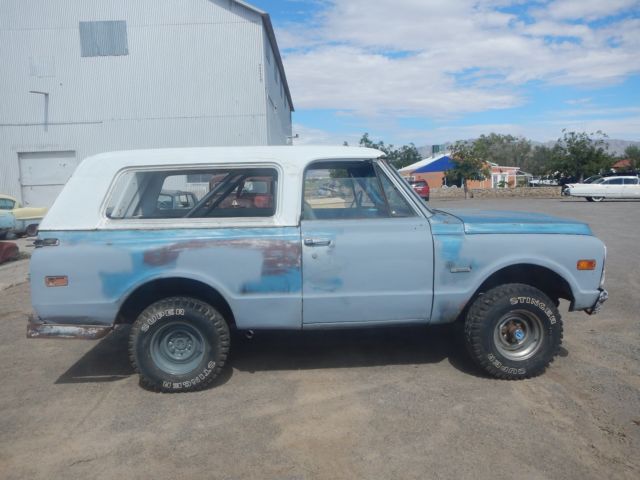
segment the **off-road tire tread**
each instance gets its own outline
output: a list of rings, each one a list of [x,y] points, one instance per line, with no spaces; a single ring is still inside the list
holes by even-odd
[[[224,318],[215,308],[200,300],[189,297],[170,297],[156,302],[145,309],[133,324],[129,335],[128,352],[130,361],[135,371],[139,375],[141,385],[146,389],[157,392],[174,393],[203,390],[209,386],[219,375],[226,362],[229,353],[230,343],[230,333],[227,323]],[[170,308],[179,308],[193,310],[207,318],[213,325],[219,337],[219,355],[212,373],[201,382],[188,388],[184,388],[179,390],[169,389],[150,380],[143,374],[136,360],[135,350],[137,338],[140,334],[142,325],[157,311],[165,310]]]
[[[563,327],[560,315],[555,305],[545,293],[529,285],[523,284],[505,284],[492,289],[477,298],[472,305],[469,311],[464,325],[465,343],[468,352],[474,361],[483,369],[495,378],[507,380],[519,380],[531,378],[542,374],[555,358],[561,346],[563,337]],[[513,374],[502,371],[495,367],[487,358],[481,343],[481,333],[488,319],[489,310],[502,298],[513,296],[530,296],[539,298],[552,308],[556,318],[558,333],[553,339],[554,343],[550,348],[551,353],[547,362],[539,365],[535,368],[527,369],[526,374]]]

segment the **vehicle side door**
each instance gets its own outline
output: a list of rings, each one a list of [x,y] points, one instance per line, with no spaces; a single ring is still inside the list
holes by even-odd
[[[640,198],[640,180],[637,178],[633,178],[629,177],[623,179],[623,198]]]
[[[305,170],[301,227],[303,256],[303,324],[305,328],[330,325],[355,325],[360,323],[428,322],[430,314],[433,292],[433,241],[427,219],[409,203],[397,185],[373,161],[316,162]]]
[[[605,185],[606,197],[611,198],[622,198],[624,195],[624,179],[620,177],[614,177],[603,182]]]

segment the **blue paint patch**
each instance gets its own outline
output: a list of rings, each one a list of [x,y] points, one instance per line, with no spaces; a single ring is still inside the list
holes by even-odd
[[[460,255],[464,241],[464,236],[446,235],[440,235],[435,239],[436,245],[436,255],[448,263],[455,262],[459,260]]]
[[[463,235],[464,231],[463,224],[461,220],[454,216],[445,212],[436,209],[434,215],[429,218],[431,229],[433,235]]]
[[[262,276],[260,280],[247,282],[241,287],[241,293],[247,294],[254,293],[294,293],[302,291],[302,279],[300,270],[291,268],[285,273],[278,275],[270,275]]]
[[[151,230],[118,230],[83,232],[49,232],[59,239],[61,245],[73,248],[91,247],[93,256],[100,258],[97,274],[104,297],[108,299],[121,299],[125,293],[150,279],[165,278],[191,271],[201,279],[214,274],[228,286],[228,279],[236,279],[235,293],[294,293],[302,291],[301,253],[300,234],[296,227],[276,228],[249,228]],[[113,259],[121,259],[128,258],[126,270],[113,271]],[[179,261],[184,252],[192,254]],[[233,255],[234,261],[228,259]]]

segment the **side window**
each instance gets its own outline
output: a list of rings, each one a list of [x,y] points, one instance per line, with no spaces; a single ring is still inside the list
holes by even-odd
[[[277,183],[277,171],[271,168],[238,168],[234,169],[184,170],[128,171],[118,177],[107,202],[106,215],[114,219],[210,218],[270,217],[275,214]],[[199,180],[208,179],[208,182],[191,182],[195,177]]]
[[[388,185],[382,184],[372,163],[368,161],[357,162],[325,162],[313,164],[305,171],[304,186],[303,219],[307,220],[320,219],[345,219],[368,218],[381,218],[393,216],[404,216],[413,213],[387,178]],[[386,200],[391,195],[391,206]]]
[[[637,178],[626,178],[628,179],[624,179],[624,184],[627,185],[636,185],[639,183],[639,179]]]
[[[624,178],[615,178],[608,180],[608,182],[606,183],[613,185],[622,185],[623,183]]]

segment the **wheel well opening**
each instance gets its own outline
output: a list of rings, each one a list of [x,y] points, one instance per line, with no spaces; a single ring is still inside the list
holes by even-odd
[[[128,324],[133,323],[142,311],[151,304],[164,298],[175,296],[187,296],[204,301],[220,311],[228,322],[230,327],[235,327],[235,319],[232,311],[227,301],[218,291],[206,284],[195,280],[180,278],[168,278],[155,280],[140,286],[130,294],[121,307],[117,316],[116,324]]]
[[[531,264],[519,264],[506,267],[494,273],[484,281],[476,293],[476,295],[487,291],[497,286],[508,283],[520,283],[529,285],[542,291],[551,299],[557,303],[560,298],[568,300],[573,303],[574,300],[571,288],[567,281],[555,272],[547,268]]]

